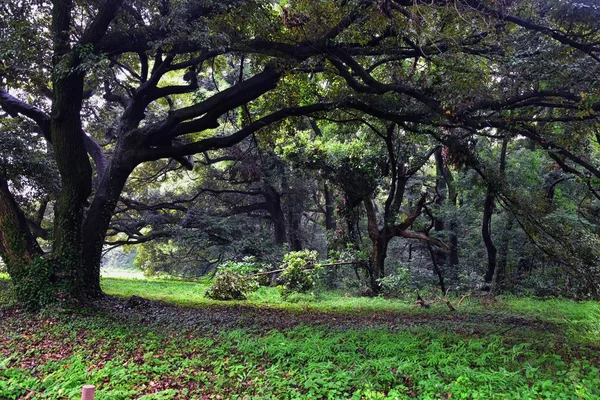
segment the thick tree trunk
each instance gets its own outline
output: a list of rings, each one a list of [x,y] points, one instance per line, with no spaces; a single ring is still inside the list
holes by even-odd
[[[34,258],[42,255],[42,251],[28,227],[27,222],[25,217],[9,190],[8,183],[4,177],[0,175],[0,225],[2,228],[0,231],[0,255],[7,267],[8,272],[13,280],[23,273],[28,264],[32,262]]]
[[[100,270],[103,246],[112,216],[126,182],[135,165],[131,163],[125,163],[120,160],[125,158],[118,150],[109,164],[99,184],[83,225],[83,254],[84,282],[86,286],[86,293],[88,297],[99,297],[102,293],[100,285]],[[120,148],[119,142],[116,149]]]
[[[364,203],[367,216],[368,231],[372,246],[372,253],[368,264],[369,282],[370,289],[376,294],[380,292],[381,288],[379,280],[385,276],[385,263],[389,242],[393,236],[393,234],[388,227],[379,228],[377,220],[377,215],[375,205],[373,200],[369,198],[365,198]]]
[[[385,261],[387,257],[387,252],[389,243],[392,237],[384,230],[379,232],[376,240],[372,243],[373,247],[373,251],[370,262],[370,268],[369,272],[370,284],[371,289],[375,292],[375,294],[379,293],[381,289],[381,285],[379,280],[385,277]]]
[[[30,262],[24,269],[26,275],[14,280],[15,287],[19,293],[22,302],[35,309],[45,303],[60,299],[71,300],[83,299],[85,293],[82,276],[82,245],[81,226],[87,200],[91,190],[91,166],[84,145],[80,114],[83,96],[84,72],[77,69],[80,61],[77,55],[71,51],[70,39],[72,2],[68,0],[57,0],[53,2],[52,16],[53,56],[52,107],[49,136],[52,142],[54,158],[61,177],[61,188],[56,200],[54,233],[51,257]]]
[[[80,73],[72,73],[65,78],[55,80],[53,88],[53,118],[51,122],[51,133],[55,159],[61,178],[61,189],[56,202],[55,213],[54,239],[50,267],[60,284],[56,285],[58,291],[65,295],[74,299],[80,299],[86,296],[83,278],[83,271],[82,224],[88,197],[91,191],[92,170],[84,144],[80,115],[82,101],[83,77]]]
[[[435,203],[438,209],[441,211],[446,201],[447,186],[443,176],[443,161],[441,155],[441,148],[435,152],[436,166],[436,194]],[[448,252],[438,248],[434,249],[428,242],[427,246],[431,256],[434,270],[434,273],[440,277],[441,285],[444,286],[442,276],[444,271],[448,265]],[[433,217],[433,228],[435,232],[442,232],[445,228],[445,222],[443,218],[437,217]]]
[[[301,210],[298,209],[295,196],[290,199],[290,203],[288,206],[288,222],[289,226],[288,235],[288,243],[292,251],[299,251],[303,249],[302,241],[300,236],[301,232],[301,219],[302,217]]]
[[[346,206],[344,207],[343,214],[347,231],[347,236],[349,241],[355,249],[360,249],[361,236],[359,228],[360,214],[359,210],[357,206],[350,207],[346,201]]]
[[[285,217],[282,207],[281,196],[273,187],[267,186],[264,191],[265,202],[267,203],[267,207],[270,219],[273,223],[273,230],[275,243],[278,245],[284,245],[287,240],[287,233]]]

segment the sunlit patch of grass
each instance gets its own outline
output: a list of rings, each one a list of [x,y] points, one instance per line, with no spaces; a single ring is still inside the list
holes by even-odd
[[[189,282],[173,280],[139,280],[103,278],[103,288],[109,294],[124,297],[135,295],[149,299],[165,301],[185,306],[236,305],[242,304],[251,306],[272,307],[301,312],[310,310],[328,312],[361,313],[393,312],[402,314],[443,315],[449,314],[470,316],[475,319],[480,315],[487,320],[493,319],[494,315],[505,318],[523,318],[535,321],[543,321],[559,325],[572,340],[579,343],[600,346],[598,338],[600,334],[600,303],[593,301],[577,302],[566,299],[556,299],[542,300],[527,298],[502,297],[490,302],[487,298],[475,297],[469,298],[452,314],[443,301],[431,303],[431,307],[426,309],[415,306],[414,299],[396,299],[356,297],[340,291],[325,291],[314,294],[293,294],[284,299],[276,287],[262,287],[257,291],[249,295],[247,301],[217,301],[206,298],[203,294],[210,285],[210,281]],[[459,298],[448,299],[456,306]]]
[[[353,297],[341,292],[326,292],[314,294],[293,294],[284,299],[277,287],[262,287],[256,292],[249,294],[247,301],[217,301],[205,297],[204,293],[210,285],[209,281],[190,282],[170,280],[143,280],[108,278],[102,278],[102,289],[108,294],[123,297],[138,296],[154,300],[160,300],[188,306],[202,306],[218,304],[223,305],[237,305],[242,304],[254,306],[268,306],[301,311],[309,309],[320,311],[367,312],[387,311],[407,312],[415,309],[414,303],[402,300],[393,300],[381,298]]]
[[[129,297],[134,295],[153,300],[157,300],[166,301],[182,305],[205,305],[214,303],[214,301],[204,297],[204,293],[210,284],[203,282],[193,282],[153,279],[135,279],[113,278],[104,278],[101,280],[103,289],[107,294],[122,297]]]
[[[143,272],[130,270],[129,271],[123,270],[101,270],[101,277],[106,278],[110,278],[133,279],[145,279]]]
[[[512,312],[522,315],[528,315],[561,325],[565,327],[565,333],[569,335],[570,340],[584,344],[594,345],[600,347],[600,302],[596,301],[574,301],[566,299],[547,299],[517,298],[511,298],[508,302]]]
[[[103,278],[102,285],[107,294],[123,297],[134,295],[150,299],[167,301],[185,305],[229,304],[268,305],[293,309],[313,309],[323,311],[339,311],[374,312],[379,311],[404,312],[417,310],[425,312],[450,312],[444,301],[433,302],[429,309],[417,308],[413,296],[405,299],[389,299],[381,297],[356,297],[342,291],[326,291],[313,294],[293,294],[284,299],[277,287],[262,287],[257,291],[248,295],[247,301],[217,301],[206,298],[203,294],[212,282],[206,279],[194,282],[180,280]],[[489,302],[484,298],[475,297],[466,299],[458,308],[459,297],[449,299],[456,307],[458,313],[484,313],[494,312],[524,316],[551,322],[593,322],[600,311],[600,303],[592,301],[578,302],[566,299],[541,300],[528,298],[501,297],[497,300]]]

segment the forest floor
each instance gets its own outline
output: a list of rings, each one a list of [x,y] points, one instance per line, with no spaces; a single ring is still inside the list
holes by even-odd
[[[104,279],[103,286],[110,295],[97,303],[94,309],[46,312],[34,315],[0,304],[0,399],[76,399],[84,383],[97,385],[97,399],[224,399],[241,398],[468,399],[600,399],[600,305],[596,302],[576,302],[565,300],[499,299],[492,302],[469,298],[453,313],[441,302],[433,301],[428,309],[416,307],[412,301],[352,298],[343,293],[332,293],[281,300],[274,288],[266,288],[246,302],[218,303],[204,299],[199,291],[203,285],[172,281],[143,281]]]

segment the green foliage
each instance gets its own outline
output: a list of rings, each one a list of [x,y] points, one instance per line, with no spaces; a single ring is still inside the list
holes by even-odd
[[[242,273],[236,272],[235,264],[233,268],[229,268],[219,269],[214,279],[214,283],[206,290],[205,295],[209,298],[217,300],[245,300],[248,293],[250,293],[258,289],[259,285],[257,279]],[[245,265],[240,268],[244,269]]]
[[[405,266],[399,268],[395,274],[391,275],[378,279],[378,283],[380,284],[381,288],[381,294],[388,297],[403,297],[411,291],[410,284],[411,276],[410,269]]]
[[[259,262],[256,261],[255,257],[249,256],[244,257],[242,261],[228,261],[223,264],[219,265],[219,271],[227,270],[240,275],[248,275],[259,272],[262,266]]]
[[[311,291],[316,285],[322,271],[322,267],[317,263],[318,253],[315,251],[303,250],[301,251],[291,252],[285,255],[283,261],[282,269],[284,269],[279,278],[278,282],[281,286],[282,293],[285,297],[293,292],[306,293]]]
[[[270,269],[269,265],[265,263],[257,261],[256,257],[252,256],[246,256],[240,261],[229,261],[219,266],[219,271],[227,270],[239,275],[244,276],[256,274],[261,274],[251,277],[261,286],[268,286],[270,283],[269,275],[263,273]]]
[[[446,312],[416,310],[391,313],[389,327],[378,325],[384,315],[353,311],[320,314],[311,309],[283,315],[305,322],[298,326],[287,327],[280,309],[227,307],[192,309],[166,307],[150,310],[147,318],[118,309],[93,313],[43,316],[0,310],[0,335],[2,342],[0,357],[0,399],[34,398],[39,399],[77,398],[83,384],[96,384],[98,398],[113,399],[248,398],[444,399],[596,399],[600,395],[597,350],[600,309],[597,303],[559,300],[507,299],[504,309],[481,309],[473,299],[449,319]],[[192,283],[147,281],[144,289],[156,296],[181,292],[198,286]],[[228,320],[236,321],[248,312],[265,317],[264,321],[252,321],[252,326],[224,324]],[[356,301],[392,306],[400,301],[376,298]],[[356,300],[328,292],[342,305]],[[314,325],[315,316],[326,319],[328,326]],[[124,288],[128,281],[106,280]],[[582,337],[581,333],[589,329],[588,335]],[[160,317],[160,322],[148,322]]]
[[[0,309],[9,307],[13,305],[15,301],[14,294],[11,283],[6,275],[0,272]]]
[[[46,284],[52,280],[53,270],[52,261],[39,257],[28,264],[14,269],[12,279],[14,294],[17,301],[30,311],[37,311],[44,307],[62,302],[68,298],[68,288],[61,288],[57,286]]]
[[[356,261],[357,262],[367,262],[370,254],[366,251],[358,249],[351,243],[345,243],[343,249],[334,249],[329,251],[329,259],[331,263]]]

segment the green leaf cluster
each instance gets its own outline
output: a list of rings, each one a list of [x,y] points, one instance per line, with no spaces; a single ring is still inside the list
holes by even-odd
[[[307,293],[311,291],[315,286],[322,271],[322,267],[317,262],[318,253],[315,251],[304,250],[287,253],[284,257],[283,271],[278,281],[281,286],[282,295],[286,296],[294,292]]]

